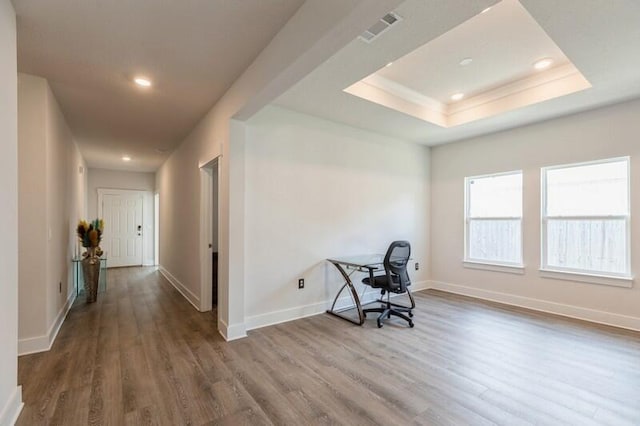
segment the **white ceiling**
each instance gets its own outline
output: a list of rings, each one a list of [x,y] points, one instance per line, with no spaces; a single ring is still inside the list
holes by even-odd
[[[304,0],[179,0],[129,0],[109,1],[87,0],[13,0],[18,17],[18,55],[19,71],[47,78],[85,158],[90,167],[144,171],[154,171],[216,101],[246,68],[301,5]],[[149,77],[155,82],[152,88],[143,91],[132,83],[132,77],[140,73]],[[129,163],[123,163],[121,158],[126,153],[134,159]]]
[[[382,68],[376,74],[445,104],[451,103],[451,94],[464,93],[466,98],[528,76],[534,73],[533,63],[542,58],[552,58],[555,66],[565,65],[568,60],[564,54],[545,33],[517,0],[503,0],[484,13],[479,14],[405,56]],[[463,58],[473,58],[471,64],[464,66],[459,65]]]
[[[407,0],[394,10],[405,19],[371,44],[356,39],[274,102],[280,106],[396,137],[429,145],[444,143],[547,119],[633,98],[640,96],[640,3],[634,0],[601,1],[597,0],[521,0],[519,4],[513,0],[506,0],[485,14],[479,15],[486,5],[474,2],[423,0]],[[592,88],[454,127],[442,127],[348,94],[343,90],[378,70],[391,81],[401,81],[415,91],[424,93],[443,102],[454,92],[459,90],[474,93],[525,76],[535,60],[545,56],[558,57],[561,64],[567,57],[591,84]],[[469,55],[475,60],[470,66],[460,68],[459,61]],[[543,38],[533,25],[521,26],[523,18],[543,28]],[[423,56],[402,58],[419,47]],[[390,68],[383,68],[389,62],[395,62]],[[470,25],[458,26],[467,20]],[[447,43],[438,43],[443,38]]]
[[[345,89],[348,93],[443,127],[452,127],[504,113],[530,105],[590,88],[590,84],[517,0],[503,0],[449,31]],[[535,69],[534,64],[543,59],[547,60],[551,66],[545,69]],[[454,94],[462,95],[461,99],[451,99]]]

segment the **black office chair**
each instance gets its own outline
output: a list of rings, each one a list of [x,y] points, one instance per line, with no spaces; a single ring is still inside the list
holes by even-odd
[[[377,320],[378,327],[382,328],[382,320],[386,318],[391,318],[392,315],[399,317],[407,321],[410,327],[414,327],[414,322],[410,319],[413,315],[412,311],[415,307],[415,302],[408,287],[412,284],[407,271],[407,264],[409,260],[411,251],[410,243],[406,241],[393,241],[389,247],[385,256],[384,261],[385,275],[371,276],[362,280],[363,283],[372,287],[381,289],[382,296],[387,295],[386,301],[381,299],[377,301],[385,304],[379,308],[363,309],[366,318],[366,313],[373,312],[380,313]],[[402,294],[407,293],[411,302],[411,306],[406,306],[390,302],[390,293]]]

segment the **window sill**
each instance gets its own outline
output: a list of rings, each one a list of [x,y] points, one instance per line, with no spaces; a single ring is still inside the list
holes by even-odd
[[[555,279],[603,285],[613,286],[627,288],[633,288],[633,277],[625,277],[602,275],[583,273],[541,268],[540,271],[540,277]]]
[[[498,272],[515,274],[522,275],[524,274],[524,265],[510,265],[494,263],[484,262],[465,260],[462,265],[466,268]]]

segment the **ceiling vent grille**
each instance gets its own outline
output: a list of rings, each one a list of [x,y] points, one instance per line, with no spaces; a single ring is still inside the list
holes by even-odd
[[[377,22],[359,36],[360,39],[368,43],[372,42],[376,39],[382,34],[390,29],[394,25],[401,21],[402,19],[400,16],[393,12],[390,12],[377,21]]]

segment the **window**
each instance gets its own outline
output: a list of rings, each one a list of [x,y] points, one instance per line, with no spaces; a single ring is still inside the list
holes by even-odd
[[[542,269],[562,272],[620,277],[630,277],[630,257],[629,242],[630,220],[629,195],[629,157],[594,162],[543,168],[542,173]]]
[[[465,262],[522,267],[522,171],[483,176],[465,178],[466,194],[465,235],[466,239],[465,256]]]

